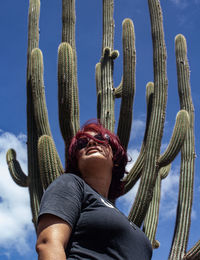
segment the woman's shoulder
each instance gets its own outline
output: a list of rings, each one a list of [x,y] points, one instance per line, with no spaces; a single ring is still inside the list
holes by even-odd
[[[51,190],[57,188],[55,187],[59,187],[59,189],[62,189],[62,186],[65,190],[68,186],[70,189],[76,186],[80,186],[78,187],[83,188],[84,184],[84,181],[80,177],[75,174],[71,173],[64,173],[58,177],[51,183],[47,189],[47,190]]]
[[[84,193],[85,187],[84,188],[85,185],[82,179],[74,174],[68,173],[64,173],[53,181],[48,187],[45,191],[42,198],[42,201],[47,199],[49,198],[50,200],[54,197],[58,198],[63,197],[63,198],[77,196],[80,198],[82,198]]]

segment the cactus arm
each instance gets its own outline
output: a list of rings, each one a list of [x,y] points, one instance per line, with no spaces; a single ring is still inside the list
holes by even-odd
[[[153,248],[158,248],[159,246],[159,242],[156,240],[155,239],[157,229],[159,213],[160,200],[161,190],[161,180],[167,177],[168,174],[171,168],[171,165],[167,165],[167,166],[160,169],[159,172],[154,189],[153,196],[152,200],[150,204],[146,215],[144,221],[143,230],[149,239],[152,244]]]
[[[74,63],[73,55],[73,51],[69,43],[64,42],[60,44],[58,51],[58,89],[59,111],[59,117],[60,127],[63,138],[65,142],[65,165],[67,168],[67,163],[68,149],[71,139],[75,135],[76,131],[76,124],[74,120],[74,108],[76,100],[73,99],[75,90],[74,80],[75,80],[74,74],[74,70],[73,61]]]
[[[98,120],[100,120],[101,112],[101,92],[102,94],[101,85],[101,63],[97,63],[96,66],[95,72],[96,86],[97,102],[97,116]]]
[[[160,149],[163,132],[165,117],[165,112],[167,96],[167,88],[166,63],[166,50],[165,46],[162,19],[162,12],[159,1],[149,0],[148,2],[149,6],[151,21],[153,48],[154,72],[154,90],[152,110],[151,119],[149,124],[149,128],[147,136],[145,159],[145,162],[140,184],[136,197],[136,198],[131,211],[129,217],[133,222],[139,226],[141,226],[142,223],[146,214],[153,195],[153,191],[157,176],[159,168],[157,163],[159,156]]]
[[[58,50],[58,88],[59,110],[59,115],[60,127],[63,138],[65,140],[66,146],[68,146],[72,137],[73,137],[75,133],[73,118],[73,84],[74,77],[73,72],[73,52],[71,46],[67,43],[61,43]]]
[[[101,86],[102,91],[101,100],[101,114],[100,119],[102,124],[108,129],[113,132],[114,130],[114,125],[115,121],[114,116],[114,101],[113,74],[113,68],[114,64],[112,55],[114,43],[114,21],[113,17],[114,7],[114,1],[112,0],[103,0],[103,33],[102,48],[101,69],[101,80],[102,88]]]
[[[37,128],[38,137],[44,134],[51,136],[51,132],[48,118],[48,114],[46,104],[46,102],[44,90],[43,69],[43,56],[41,51],[37,48],[35,48],[31,53],[31,76],[32,92],[34,108],[34,116]]]
[[[190,125],[189,130],[187,133],[186,138],[181,150],[181,167],[180,171],[179,192],[178,204],[177,209],[176,222],[172,244],[169,259],[182,259],[186,252],[187,245],[191,220],[191,214],[193,198],[194,169],[195,152],[194,145],[194,109],[191,96],[190,83],[190,77],[189,66],[187,58],[187,46],[185,38],[181,35],[177,35],[175,39],[176,65],[177,64],[178,87],[181,109],[185,109],[188,113],[190,118]]]
[[[102,52],[102,56],[100,61],[101,63],[101,91],[102,89],[101,96],[101,111],[100,120],[104,127],[108,129],[112,132],[114,131],[115,120],[114,111],[114,98],[113,75],[113,70],[114,64],[113,60],[118,57],[119,53],[115,50],[113,50],[114,44],[114,21],[113,17],[114,7],[114,0],[103,0],[103,29]]]
[[[101,122],[105,128],[109,129],[112,133],[114,130],[114,125],[115,121],[114,116],[114,102],[113,83],[113,61],[110,57],[110,53],[108,56],[105,51],[103,58],[101,60],[101,80],[102,86],[101,105],[101,118],[100,116]]]
[[[75,49],[75,26],[76,22],[75,5],[75,0],[63,0],[62,3],[62,42],[68,42],[71,46],[74,51]]]
[[[200,259],[200,239],[194,246],[194,247],[189,250],[183,259],[186,260],[196,260]]]
[[[154,189],[152,200],[150,204],[146,215],[144,221],[143,230],[149,239],[151,243],[153,248],[154,248],[154,244],[156,231],[158,222],[159,210],[160,196],[161,182],[161,178],[159,174],[158,173],[158,177],[157,177]]]
[[[31,53],[33,49],[38,47],[39,43],[39,25],[40,7],[40,0],[29,0],[29,4],[28,21],[28,44],[27,57],[28,77],[29,79],[30,75],[30,64],[31,60],[30,59]]]
[[[49,123],[48,118],[48,114],[46,104],[44,89],[43,72],[43,58],[42,53],[38,48],[34,48],[31,54],[31,76],[32,92],[34,108],[34,116],[37,128],[37,130],[38,136],[47,135],[51,136],[51,132]],[[55,146],[54,147],[54,153],[57,160],[57,162],[59,170],[58,172],[62,172],[62,166],[58,155]],[[38,157],[38,158],[42,158],[41,153]],[[40,163],[40,159],[39,162],[39,168],[41,169]],[[51,171],[50,174],[49,178],[51,179]],[[44,189],[44,184],[43,187]]]
[[[112,0],[103,0],[103,33],[102,48],[102,52],[107,47],[113,50],[114,46],[114,21],[113,17],[114,5],[114,1]]]
[[[57,158],[57,153],[53,140],[50,136],[46,135],[44,135],[39,138],[38,145],[38,155],[40,170],[41,179],[44,190],[45,189],[49,186],[51,182],[63,173],[65,171],[60,171],[60,168],[61,162],[58,162]]]
[[[186,134],[189,128],[189,117],[188,112],[184,110],[180,110],[177,115],[176,120],[175,126],[173,132],[170,142],[165,152],[160,157],[158,163],[160,167],[166,166],[167,165],[173,161],[179,152],[182,146],[186,136]]]
[[[124,66],[123,77],[122,98],[121,103],[120,114],[117,132],[117,136],[118,135],[122,145],[127,149],[130,136],[131,127],[132,123],[133,105],[133,102],[135,90],[135,65],[136,61],[135,46],[135,38],[134,27],[133,22],[129,19],[125,19],[123,22],[123,57],[124,61],[123,62]]]
[[[69,43],[72,48],[73,52],[73,73],[74,77],[73,84],[73,115],[74,129],[76,133],[79,129],[80,127],[79,116],[79,101],[78,92],[77,71],[77,58],[75,40],[75,25],[76,21],[75,8],[75,0],[62,0],[62,42],[66,42]]]
[[[16,159],[16,154],[15,150],[11,149],[10,148],[7,152],[6,157],[7,162],[10,174],[15,183],[22,187],[28,187],[28,179],[27,175],[25,175],[21,168],[20,164],[19,163]]]
[[[123,81],[123,77],[118,87],[115,88],[114,91],[115,98],[121,98],[122,97],[122,93]]]
[[[40,0],[30,0],[29,5],[29,13],[28,18],[29,16],[28,31],[28,40],[27,63],[27,127],[28,163],[28,174],[30,182],[29,185],[29,190],[33,222],[36,225],[40,202],[43,192],[39,174],[38,156],[37,151],[37,147],[38,137],[36,123],[34,117],[34,109],[32,97],[31,74],[31,53],[34,48],[38,48],[39,42],[39,27],[40,5]]]
[[[146,96],[147,110],[146,127],[142,145],[139,156],[138,157],[135,163],[127,176],[124,181],[125,185],[124,189],[124,193],[126,193],[133,187],[140,177],[141,175],[144,164],[145,153],[146,139],[147,134],[148,130],[150,117],[152,108],[152,101],[154,89],[154,85],[153,82],[148,82],[146,86]]]

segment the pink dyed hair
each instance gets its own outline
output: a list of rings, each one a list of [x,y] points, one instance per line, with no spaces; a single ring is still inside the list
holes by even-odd
[[[81,174],[78,168],[78,164],[76,155],[77,149],[77,140],[82,136],[87,136],[86,132],[91,131],[102,135],[103,137],[107,135],[109,136],[109,141],[105,140],[105,143],[103,140],[103,143],[108,144],[111,146],[113,154],[113,160],[112,179],[109,191],[108,197],[110,200],[114,200],[118,197],[123,194],[124,184],[121,180],[123,178],[125,171],[125,167],[128,161],[127,153],[126,151],[120,143],[119,139],[116,135],[105,128],[98,122],[90,122],[83,125],[83,126],[72,139],[68,150],[67,161],[67,165],[66,172],[70,172],[76,174],[81,177]],[[98,142],[99,141],[94,138],[94,140]],[[98,143],[102,143],[100,140],[100,142]]]

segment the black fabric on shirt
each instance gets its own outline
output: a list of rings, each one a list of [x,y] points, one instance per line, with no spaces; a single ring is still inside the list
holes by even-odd
[[[151,259],[152,253],[152,248],[150,242],[142,231],[135,225],[129,222],[126,216],[124,215],[118,210],[106,199],[99,194],[88,185],[79,177],[73,174],[68,173],[62,175],[53,182],[44,193],[41,203],[39,216],[46,213],[55,215],[66,221],[72,228],[72,233],[65,252],[68,260],[76,259],[77,260],[89,259],[100,260],[109,260],[113,259],[118,260],[147,260]]]

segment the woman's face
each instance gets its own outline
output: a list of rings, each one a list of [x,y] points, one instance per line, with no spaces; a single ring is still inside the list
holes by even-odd
[[[99,143],[96,141],[87,137],[88,138],[86,142],[84,144],[82,148],[81,144],[78,151],[77,149],[77,154],[76,154],[78,162],[78,167],[81,174],[87,172],[87,169],[92,169],[94,170],[99,168],[97,167],[102,167],[106,170],[110,170],[112,173],[113,163],[113,159],[112,161],[113,155],[112,150],[110,146],[107,142],[105,144]],[[98,134],[95,132],[87,132],[87,134],[96,137],[94,136]],[[83,137],[79,137],[81,138],[85,138],[84,135]]]

